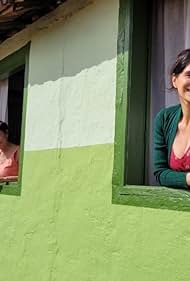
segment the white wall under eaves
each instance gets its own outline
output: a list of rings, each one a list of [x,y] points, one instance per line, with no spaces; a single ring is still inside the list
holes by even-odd
[[[51,17],[49,25],[42,29],[32,34],[30,55],[29,80],[26,127],[25,151],[73,147],[109,143],[113,143],[114,137],[115,104],[116,86],[117,37],[118,27],[119,0],[97,0],[92,3],[71,16],[66,20],[59,20],[55,23]]]

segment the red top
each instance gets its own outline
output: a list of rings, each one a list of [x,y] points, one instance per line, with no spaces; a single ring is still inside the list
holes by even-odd
[[[170,157],[170,167],[172,170],[179,171],[189,172],[190,170],[190,146],[188,149],[182,157],[180,158],[177,157],[174,152],[173,149],[172,149]]]
[[[16,155],[18,151],[18,149],[15,151],[14,152],[11,157],[7,159],[1,164],[0,165],[0,177],[17,176],[18,176],[18,171],[19,167],[18,162],[16,159]]]

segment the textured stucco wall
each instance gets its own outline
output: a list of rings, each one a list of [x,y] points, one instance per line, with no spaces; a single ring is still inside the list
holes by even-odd
[[[32,35],[30,62],[25,149],[22,193],[20,197],[0,195],[0,237],[1,241],[0,262],[0,280],[49,281],[111,281],[147,281],[189,281],[190,268],[189,264],[190,238],[189,213],[111,205],[111,186],[113,163],[114,111],[115,98],[118,14],[119,0],[99,0],[88,6],[69,19]],[[7,50],[0,47],[0,55],[5,56]],[[9,52],[14,46],[13,41],[9,46]]]
[[[67,21],[48,29],[48,32],[42,32],[33,37],[30,55],[29,88],[27,114],[26,143],[25,150],[34,150],[73,147],[107,143],[113,143],[114,133],[114,116],[116,81],[117,39],[118,5],[117,1],[98,1],[84,9]]]

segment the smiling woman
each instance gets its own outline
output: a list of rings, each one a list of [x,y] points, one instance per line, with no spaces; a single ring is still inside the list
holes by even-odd
[[[19,167],[18,161],[19,157],[19,146],[14,144],[9,141],[8,140],[8,125],[4,122],[0,121],[0,181],[12,181],[17,180]]]
[[[24,87],[25,71],[25,57],[26,47],[25,47],[16,53],[6,58],[1,64],[2,68],[1,69],[2,73],[0,81],[0,186],[20,183],[21,163],[20,157],[19,148],[21,144],[21,130],[23,110]],[[13,59],[16,60],[12,63]]]
[[[171,78],[171,88],[176,90],[180,104],[176,106],[174,106],[161,110],[157,115],[155,120],[154,139],[154,173],[159,184],[162,185],[174,187],[190,187],[190,49],[186,49],[179,54],[170,72]]]

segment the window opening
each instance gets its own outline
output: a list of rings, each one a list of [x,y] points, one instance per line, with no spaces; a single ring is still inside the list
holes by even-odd
[[[17,72],[9,77],[8,90],[8,116],[9,136],[9,140],[15,144],[20,145],[21,135],[22,112],[23,103],[24,75],[24,67],[23,69]]]
[[[8,78],[0,81],[0,95],[1,101],[0,113],[1,121],[6,122],[8,126],[8,141],[12,144],[20,146],[21,142],[21,134],[22,116],[24,85],[25,67],[23,66],[18,69],[14,70],[13,72],[9,74]],[[18,152],[12,155],[12,152],[10,148],[10,152],[8,151],[6,156],[3,155],[2,158],[4,157],[6,160],[1,159],[2,163],[1,169],[4,169],[3,166],[4,164],[10,173],[15,173],[13,170],[13,166],[7,168],[6,164],[7,159],[15,160],[17,163],[19,169],[19,149],[17,149]],[[18,171],[17,175],[9,175],[8,176],[9,172],[6,172],[7,175],[4,175],[0,177],[0,182],[8,182],[17,181],[18,177],[19,171]],[[5,173],[1,171],[3,175]],[[16,170],[15,166],[14,167]]]
[[[169,90],[170,86],[169,76],[170,68],[179,52],[186,48],[189,48],[190,44],[190,38],[189,33],[190,29],[189,25],[190,11],[190,2],[185,0],[178,0],[174,1],[164,0],[154,0],[152,3],[152,21],[151,25],[152,29],[151,34],[151,50],[149,78],[150,82],[150,86],[149,90],[150,98],[148,105],[150,109],[146,119],[149,120],[149,140],[147,140],[149,147],[149,159],[147,164],[148,172],[148,176],[147,183],[150,185],[158,185],[153,174],[153,159],[152,155],[153,139],[153,130],[154,118],[161,108],[168,107],[179,103],[177,95],[173,92]]]

